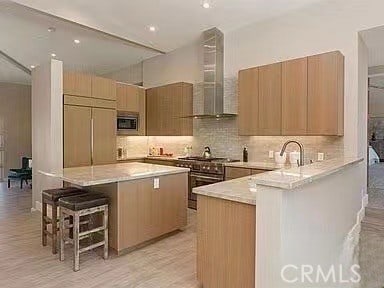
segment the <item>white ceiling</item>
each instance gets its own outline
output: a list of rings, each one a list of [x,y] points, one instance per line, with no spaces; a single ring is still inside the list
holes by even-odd
[[[371,29],[361,32],[361,35],[368,48],[369,58],[369,67],[378,66],[384,65],[384,26],[383,26]]]
[[[185,45],[198,37],[202,31],[213,27],[217,27],[224,32],[255,22],[278,16],[303,7],[323,0],[207,0],[211,3],[212,9],[204,9],[201,5],[203,0],[141,0],[137,1],[127,0],[115,0],[111,1],[99,0],[73,0],[69,1],[35,0],[16,0],[14,1],[88,26],[166,51],[170,51]],[[149,25],[155,25],[159,30],[155,34],[147,29]]]
[[[96,74],[102,74],[109,73],[139,62],[145,59],[158,55],[158,53],[136,47],[130,46],[123,42],[106,36],[102,34],[62,20],[39,13],[36,13],[17,4],[13,3],[0,1],[0,35],[7,35],[0,38],[0,50],[2,51],[29,69],[31,65],[37,66],[48,61],[51,57],[51,52],[57,55],[56,59],[63,61],[65,69],[83,71]],[[3,59],[0,63],[0,82],[26,83],[30,83],[30,76],[21,70],[14,67]],[[53,33],[48,32],[48,27],[55,27],[56,31]],[[73,41],[74,39],[78,39],[82,42],[76,45]]]

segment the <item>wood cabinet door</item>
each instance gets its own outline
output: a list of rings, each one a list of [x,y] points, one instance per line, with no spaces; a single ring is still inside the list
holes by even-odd
[[[99,108],[92,108],[93,130],[93,165],[99,165],[116,163],[116,122],[116,112],[115,110]]]
[[[126,98],[127,96],[126,105],[126,111],[135,112],[139,113],[139,89],[141,89],[137,87],[132,85],[126,85]]]
[[[308,75],[307,57],[283,62],[282,65],[282,135],[306,135],[307,131],[307,116],[308,84],[307,73]]]
[[[63,94],[78,96],[80,96],[91,97],[92,85],[92,76],[90,75],[74,72],[64,72],[63,75]]]
[[[139,118],[138,129],[139,135],[144,136],[146,135],[146,93],[144,88],[138,88],[139,106]]]
[[[258,120],[259,106],[259,71],[257,67],[239,71],[238,94],[238,121],[239,135],[258,135],[258,126],[259,118]]]
[[[327,53],[308,57],[308,135],[343,135],[344,115],[344,56],[339,52],[331,52]]]
[[[181,112],[180,118],[178,120],[180,123],[181,130],[179,134],[181,135],[179,136],[192,136],[193,134],[193,119],[191,118],[186,118],[187,116],[191,116],[193,113],[193,85],[188,83],[183,83],[183,92]]]
[[[225,170],[225,176],[226,180],[229,180],[243,177],[250,176],[251,174],[251,169],[246,168],[232,167],[226,167]]]
[[[184,136],[193,135],[193,124],[192,119],[182,118],[191,115],[193,111],[192,88],[192,84],[186,83],[176,83],[172,84],[153,88],[147,90],[146,104],[147,112],[147,135],[152,136]]]
[[[91,120],[92,112],[90,107],[82,107],[78,106],[64,105],[64,168],[73,167],[87,166],[91,165]]]
[[[116,107],[118,111],[126,111],[127,104],[126,89],[126,85],[121,83],[116,83]]]
[[[282,81],[282,64],[280,63],[273,64],[259,67],[259,111],[258,109],[259,120],[258,135],[272,136],[273,135],[281,135],[282,95],[281,87]]]
[[[160,105],[158,93],[158,89],[156,88],[146,89],[146,108],[147,112],[146,115],[146,119],[147,135],[151,136],[155,136],[160,135],[160,121],[159,117],[161,116],[160,113],[159,105]]]
[[[97,98],[111,100],[116,100],[116,81],[111,79],[104,78],[95,76],[92,76],[92,97]]]

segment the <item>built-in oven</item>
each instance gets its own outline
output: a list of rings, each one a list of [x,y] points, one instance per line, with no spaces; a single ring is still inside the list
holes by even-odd
[[[118,112],[117,115],[117,135],[136,135],[138,134],[139,126],[139,115],[138,113]]]
[[[224,175],[213,174],[203,173],[194,172],[190,172],[190,185],[188,199],[188,207],[194,209],[196,209],[197,203],[197,195],[193,193],[192,194],[192,189],[196,187],[212,184],[224,181]]]

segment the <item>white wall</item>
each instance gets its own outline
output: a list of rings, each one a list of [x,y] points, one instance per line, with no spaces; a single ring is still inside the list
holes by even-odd
[[[41,204],[41,192],[45,189],[61,187],[63,182],[41,174],[39,171],[50,172],[57,172],[62,170],[63,164],[63,142],[62,113],[63,109],[62,98],[63,93],[62,80],[62,73],[63,69],[61,61],[51,60],[49,63],[39,66],[32,71],[32,143],[33,175],[32,207],[39,209],[37,202]]]
[[[29,85],[14,84],[10,83],[0,83],[0,135],[3,135],[5,153],[4,157],[0,151],[0,167],[4,162],[4,176],[6,177],[10,168],[21,168],[21,159],[23,156],[32,157],[31,129],[31,86]],[[0,170],[0,182],[3,175]],[[2,145],[0,142],[0,150]]]
[[[200,39],[199,39],[189,45],[170,52],[164,55],[159,55],[144,61],[144,66],[143,81],[144,87],[153,87],[178,82],[198,83],[202,78],[202,71],[200,47]]]
[[[121,70],[116,71],[111,73],[105,74],[102,76],[104,77],[116,80],[117,81],[126,83],[131,84],[135,84],[142,83],[143,81],[143,62],[139,62],[141,63],[134,64],[127,67]]]

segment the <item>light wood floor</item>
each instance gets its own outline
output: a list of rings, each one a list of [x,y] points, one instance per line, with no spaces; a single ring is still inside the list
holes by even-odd
[[[27,189],[21,190],[17,188],[7,189],[5,183],[0,183],[0,287],[37,287],[41,288],[52,287],[68,288],[85,287],[170,288],[199,288],[196,278],[196,215],[194,211],[189,211],[189,224],[186,230],[156,243],[124,256],[119,257],[112,255],[109,260],[105,261],[97,255],[100,251],[85,253],[81,255],[81,270],[76,273],[72,271],[72,256],[68,253],[65,262],[59,262],[58,257],[51,254],[50,246],[42,247],[40,237],[40,212],[30,213],[31,197],[31,191]]]

